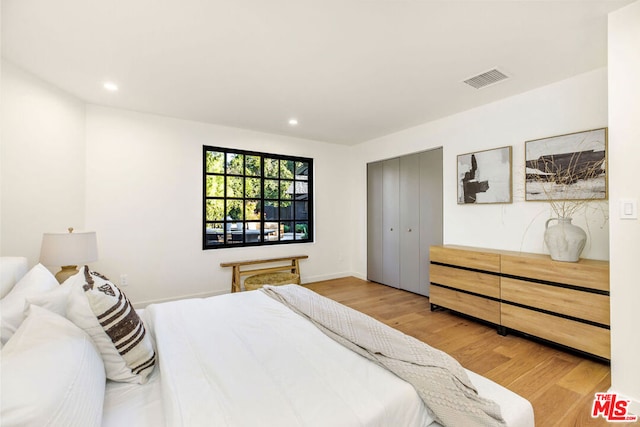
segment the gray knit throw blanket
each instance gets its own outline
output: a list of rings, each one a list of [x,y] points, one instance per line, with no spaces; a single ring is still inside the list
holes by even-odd
[[[446,427],[505,426],[498,404],[490,400],[480,397],[461,365],[449,355],[380,322],[362,313],[320,295],[304,287],[296,285],[264,286],[262,292],[282,303],[300,315],[308,319],[327,335],[347,348],[380,365],[404,380],[412,384],[438,423]]]

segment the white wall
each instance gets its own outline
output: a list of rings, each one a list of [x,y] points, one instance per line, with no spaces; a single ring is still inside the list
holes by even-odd
[[[1,229],[0,255],[28,255],[30,266],[38,262],[42,232],[63,231],[68,227],[98,231],[99,259],[92,267],[118,282],[121,274],[128,273],[130,285],[125,289],[131,300],[137,303],[197,295],[229,292],[231,271],[219,267],[220,262],[304,253],[311,257],[301,262],[303,281],[315,281],[353,274],[350,254],[354,250],[348,233],[353,229],[352,203],[347,190],[351,170],[348,166],[348,147],[88,105],[4,60],[2,66]],[[202,148],[204,144],[310,157],[314,158],[315,178],[315,218],[316,238],[315,243],[201,251],[202,183]],[[59,266],[48,266],[55,272]]]
[[[611,173],[610,181],[611,195],[611,314],[612,352],[612,389],[633,399],[633,412],[640,415],[640,334],[637,329],[640,324],[640,282],[638,278],[638,262],[640,258],[640,220],[619,220],[619,198],[640,199],[640,184],[638,180],[638,163],[640,159],[640,2],[636,2],[609,15],[609,97],[610,149],[609,162]]]
[[[1,81],[2,101],[0,117],[2,118],[0,159],[1,165],[1,239],[0,253],[6,256],[17,255],[28,256],[30,266],[38,262],[42,232],[65,231],[70,225],[80,231],[84,226],[85,182],[85,106],[83,102],[24,72],[8,61],[3,60]]]
[[[363,219],[354,238],[356,245],[354,264],[357,272],[366,276],[366,163],[432,148],[443,146],[444,218],[444,243],[548,254],[543,242],[544,222],[553,214],[545,202],[524,202],[524,141],[607,126],[607,69],[599,69],[554,84],[367,142],[355,147],[355,156],[359,162],[353,195],[356,208],[355,216]],[[456,155],[504,146],[513,146],[513,204],[457,205]],[[574,223],[588,230],[589,238],[582,256],[586,258],[609,259],[609,240],[606,203],[600,203],[599,208],[574,218]]]
[[[100,242],[100,259],[94,267],[117,281],[122,273],[128,274],[130,286],[126,288],[127,295],[135,302],[226,292],[230,290],[231,270],[218,267],[221,262],[306,253],[311,258],[301,261],[302,282],[352,275],[349,260],[352,248],[349,238],[343,234],[353,226],[349,221],[350,201],[344,185],[348,180],[347,147],[261,133],[97,106],[87,106],[87,199],[86,217],[87,227],[97,231]],[[314,158],[315,182],[315,219],[316,235],[314,243],[264,247],[201,250],[202,204],[202,145],[221,146]]]

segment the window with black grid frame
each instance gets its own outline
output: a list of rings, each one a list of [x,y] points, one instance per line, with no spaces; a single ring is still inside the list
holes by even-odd
[[[313,159],[307,158],[207,146],[203,146],[203,249],[211,249],[232,247],[313,242]]]

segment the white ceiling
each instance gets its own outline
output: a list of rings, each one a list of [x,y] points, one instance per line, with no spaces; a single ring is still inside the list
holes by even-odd
[[[86,102],[248,129],[343,144],[355,144],[607,65],[607,13],[633,1],[627,0],[443,1],[401,0],[2,0],[2,56]],[[479,90],[464,85],[462,80],[497,67],[512,78]],[[101,87],[104,80],[114,80],[121,90],[110,94]],[[286,123],[293,116],[300,121],[295,128]]]

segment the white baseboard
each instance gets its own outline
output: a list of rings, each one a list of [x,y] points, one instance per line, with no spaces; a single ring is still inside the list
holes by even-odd
[[[136,309],[144,308],[151,304],[167,302],[177,300],[193,298],[203,298],[230,293],[226,289],[217,291],[194,294],[182,295],[173,297],[141,301],[133,303],[133,307]],[[360,274],[352,272],[343,272],[341,273],[337,273],[304,277],[303,284],[346,277],[352,276],[364,280],[367,278]]]

